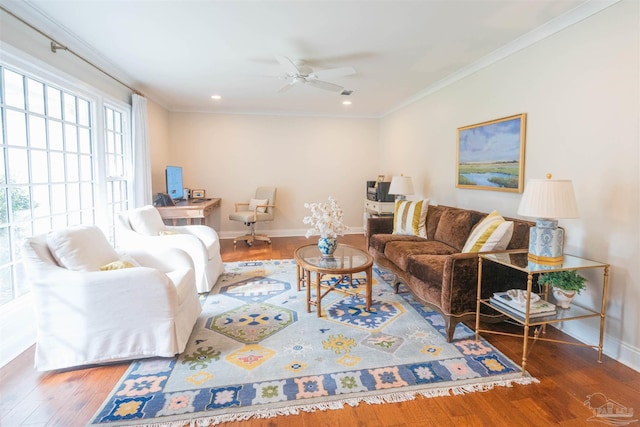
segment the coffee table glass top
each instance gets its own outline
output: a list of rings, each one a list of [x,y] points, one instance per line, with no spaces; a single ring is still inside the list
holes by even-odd
[[[316,244],[313,244],[301,247],[296,250],[294,255],[297,260],[304,262],[307,266],[319,269],[326,269],[334,271],[341,270],[349,271],[354,269],[361,271],[371,265],[373,261],[372,257],[366,252],[358,248],[343,244],[338,244],[337,248],[332,257],[323,257],[320,252]]]

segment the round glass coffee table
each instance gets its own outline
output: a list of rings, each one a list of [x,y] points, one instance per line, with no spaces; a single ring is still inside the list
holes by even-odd
[[[299,292],[302,286],[306,286],[307,312],[311,312],[311,305],[315,305],[317,310],[317,316],[321,317],[321,299],[330,292],[335,290],[343,293],[360,295],[356,292],[336,288],[337,285],[344,283],[351,283],[354,273],[366,272],[366,289],[365,293],[366,305],[366,310],[370,310],[372,297],[372,273],[373,257],[366,252],[350,245],[339,244],[332,257],[323,257],[315,243],[297,248],[293,254],[297,264],[297,287]],[[338,275],[342,278],[332,285],[321,284],[322,275]],[[315,273],[313,284],[316,290],[315,299],[311,300],[312,274]]]

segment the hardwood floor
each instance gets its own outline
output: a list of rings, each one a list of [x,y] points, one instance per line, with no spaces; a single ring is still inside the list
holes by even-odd
[[[576,426],[599,425],[588,420],[594,413],[583,404],[590,394],[601,393],[609,399],[634,411],[636,419],[640,418],[640,373],[604,356],[603,364],[598,364],[596,351],[588,348],[537,342],[529,355],[528,371],[541,382],[526,386],[498,387],[490,391],[434,398],[419,397],[412,401],[375,405],[364,404],[354,407],[270,418],[220,424],[225,427],[266,426],[298,427],[311,426],[550,426]],[[127,363],[107,366],[48,373],[38,373],[32,368],[34,351],[33,346],[0,370],[0,426],[55,426],[74,427],[86,424],[126,369]],[[240,242],[235,250],[231,240],[222,240],[222,256],[224,261],[291,258],[295,248],[311,241],[301,237],[291,238],[273,238],[271,246],[260,242],[250,248]],[[512,360],[520,361],[522,341],[511,337],[490,335],[486,337]],[[364,248],[364,237],[360,235],[343,236],[339,241]],[[561,332],[549,327],[548,336],[564,336]]]

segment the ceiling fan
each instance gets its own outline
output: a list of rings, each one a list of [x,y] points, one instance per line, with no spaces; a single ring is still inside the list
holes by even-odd
[[[278,93],[286,92],[296,85],[308,85],[317,88],[337,92],[342,92],[345,87],[322,80],[352,75],[357,71],[352,67],[344,67],[315,71],[308,66],[306,66],[302,60],[292,60],[287,57],[279,56],[275,57],[286,73],[285,77],[289,82],[279,89]]]

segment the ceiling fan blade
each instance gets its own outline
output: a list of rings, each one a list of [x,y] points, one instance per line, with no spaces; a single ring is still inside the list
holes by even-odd
[[[277,92],[278,93],[283,93],[288,91],[294,86],[295,82],[296,81],[292,80],[280,88]]]
[[[282,56],[276,56],[277,61],[279,62],[282,67],[283,67],[287,74],[293,76],[301,74],[300,70],[298,68],[293,61],[292,62],[289,58]]]
[[[314,87],[321,89],[337,92],[341,92],[344,88],[341,86],[331,83],[319,80],[311,79],[305,81],[305,83]]]
[[[316,71],[314,70],[313,74],[316,78],[321,79],[331,79],[331,78],[347,76],[355,74],[356,70],[352,67],[339,67],[341,68],[336,68]]]

